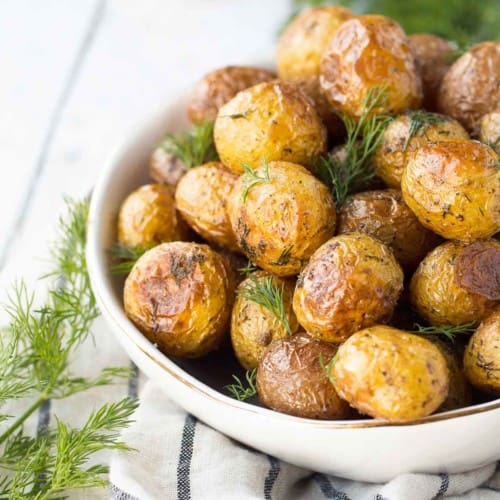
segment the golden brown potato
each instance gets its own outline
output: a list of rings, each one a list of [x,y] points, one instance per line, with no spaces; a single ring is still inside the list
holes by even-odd
[[[178,157],[166,151],[161,147],[157,147],[153,152],[150,160],[149,169],[149,174],[152,180],[156,183],[169,185],[175,187],[178,183],[180,179],[186,172],[186,166]]]
[[[256,265],[269,272],[278,276],[290,276],[298,274],[304,264],[314,251],[334,234],[336,217],[334,200],[328,188],[311,174],[302,166],[286,162],[272,162],[254,170],[260,181],[254,183],[247,173],[236,182],[229,201],[228,210],[233,230],[242,251]]]
[[[239,93],[234,98],[221,108],[215,122],[214,135],[217,150],[223,164],[238,174],[244,173],[243,163],[253,168],[258,167],[264,159],[268,161],[288,161],[309,167],[316,157],[326,151],[326,130],[312,104],[297,87],[287,83],[276,81],[257,85]]]
[[[355,333],[338,349],[337,359],[332,368],[336,388],[339,395],[360,412],[374,417],[392,422],[403,422],[424,417],[434,412],[446,399],[449,386],[449,371],[445,359],[439,349],[434,344],[423,338],[391,327],[378,325]]]
[[[226,208],[227,202],[233,187],[239,177],[228,170],[219,162],[211,162],[204,165],[190,169],[179,182],[175,194],[175,200],[179,211],[188,224],[207,241],[234,251],[239,249],[234,235]]]
[[[252,369],[258,366],[263,357],[265,350],[270,343],[294,333],[298,331],[298,323],[292,309],[292,298],[296,280],[277,278],[264,271],[259,271],[249,276],[238,286],[235,303],[233,307],[231,323],[231,339],[235,354],[242,366],[247,369]],[[265,307],[247,298],[245,290],[255,290],[255,283],[263,284],[265,280],[269,280],[282,291],[284,308],[290,330],[289,332],[285,326],[276,316]]]
[[[482,391],[496,396],[500,396],[500,309],[498,309],[482,322],[471,338],[467,346],[464,356],[464,364],[465,374],[470,383]]]
[[[453,140],[448,142],[423,144],[411,157],[404,171],[402,179],[402,190],[405,201],[423,225],[445,238],[469,241],[494,235],[500,228],[500,170],[497,166],[498,156],[490,147],[475,141],[465,140]]]
[[[480,123],[480,138],[481,142],[487,144],[494,149],[496,153],[500,155],[500,108],[483,116]]]
[[[121,205],[118,220],[118,239],[120,243],[129,247],[136,247],[149,248],[160,243],[188,239],[189,231],[185,223],[178,215],[175,207],[174,192],[170,186],[158,184],[149,184],[141,187],[129,195]]]
[[[124,306],[127,315],[145,336],[167,355],[186,357],[199,357],[218,347],[224,335],[227,331],[234,290],[225,260],[208,246],[194,243],[175,242],[162,244],[146,252],[137,262],[126,280],[124,291]]]
[[[324,53],[320,65],[320,83],[322,91],[333,107],[352,116],[359,117],[368,91],[375,87],[386,87],[386,100],[377,111],[396,113],[420,106],[422,99],[421,79],[417,71],[414,56],[409,46],[409,42],[403,30],[395,21],[381,15],[364,15],[344,22],[334,35]]]
[[[403,274],[390,249],[373,237],[359,233],[349,233],[332,238],[315,252],[298,278],[293,300],[293,308],[299,322],[309,334],[326,341],[338,343],[342,342],[355,332],[366,327],[389,320],[403,287]]]
[[[326,365],[335,356],[337,348],[333,345],[314,339],[303,333],[299,333],[291,337],[282,339],[272,343],[267,350],[257,372],[257,390],[259,397],[263,404],[277,411],[292,415],[306,418],[327,419],[345,419],[351,417],[352,411],[347,403],[339,398],[335,389],[321,367],[320,358]]]
[[[413,271],[428,252],[438,244],[439,238],[431,232],[424,228],[404,202],[401,192],[393,189],[369,191],[349,196],[338,211],[337,234],[356,232],[367,234],[378,239],[392,249],[394,255],[404,270]]]
[[[272,80],[277,76],[271,71],[257,67],[235,66],[228,66],[213,71],[207,74],[198,82],[194,88],[188,103],[187,112],[190,121],[194,123],[201,123],[205,121],[214,121],[220,108],[235,96],[239,92],[260,83]]]
[[[417,33],[408,36],[410,46],[415,56],[416,62],[422,78],[423,98],[423,107],[428,110],[433,111],[436,109],[438,92],[443,78],[451,64],[450,59],[455,49],[454,45],[449,41],[430,33]]]
[[[403,171],[406,166],[411,155],[427,142],[441,142],[453,139],[468,139],[469,135],[457,121],[443,115],[428,113],[418,110],[400,115],[389,124],[384,132],[381,143],[373,158],[376,174],[390,187],[400,189]]]
[[[412,305],[421,317],[433,325],[459,325],[481,320],[490,314],[498,303],[498,299],[489,299],[485,294],[498,292],[498,251],[500,247],[500,243],[493,239],[485,241],[477,242],[470,245],[454,241],[450,241],[435,248],[421,263],[412,278],[410,285],[410,298]],[[476,286],[470,290],[460,284],[464,281],[471,289],[470,280]],[[483,252],[477,252],[477,244],[483,248]]]
[[[438,99],[438,108],[441,112],[458,120],[473,134],[478,134],[480,120],[487,113],[500,107],[500,41],[487,41],[475,45],[454,62],[444,77],[440,89]]]

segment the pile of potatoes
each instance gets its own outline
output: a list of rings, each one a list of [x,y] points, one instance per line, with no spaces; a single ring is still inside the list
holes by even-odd
[[[487,396],[500,396],[500,242],[495,235],[500,231],[500,171],[498,159],[500,128],[500,41],[478,43],[452,63],[453,44],[429,33],[407,36],[396,21],[380,15],[355,15],[343,7],[322,7],[303,10],[284,31],[277,47],[277,72],[251,67],[226,67],[209,73],[195,87],[187,109],[193,125],[213,120],[215,145],[220,160],[186,169],[181,161],[159,148],[152,153],[150,172],[154,183],[140,187],[123,201],[118,220],[118,241],[126,246],[150,248],[135,264],[124,285],[124,308],[131,321],[167,356],[200,357],[217,348],[230,335],[236,357],[247,371],[257,368],[257,393],[262,403],[275,410],[306,418],[347,419],[361,414],[393,422],[403,422],[468,405]],[[382,85],[386,97],[375,111],[393,116],[372,159],[380,189],[351,194],[342,204],[336,203],[331,188],[315,177],[315,161],[346,140],[341,115],[359,119],[368,91]],[[280,289],[287,326],[267,308],[240,292],[266,280]],[[466,343],[411,333],[413,322],[432,326],[473,324],[478,328]],[[435,114],[418,129],[413,126],[422,109]],[[256,270],[245,278],[237,271],[249,260]]]

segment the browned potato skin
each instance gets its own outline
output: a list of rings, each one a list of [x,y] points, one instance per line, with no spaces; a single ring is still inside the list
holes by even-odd
[[[228,206],[231,223],[239,245],[243,252],[254,264],[271,273],[280,277],[297,275],[313,252],[334,234],[336,217],[335,204],[329,189],[302,166],[286,162],[270,162],[269,167],[269,176],[272,182],[261,182],[256,184],[249,190],[245,202],[243,198],[245,187],[245,180],[242,176],[235,184]],[[263,166],[255,170],[258,176],[263,177],[265,171]]]
[[[439,246],[429,253],[419,266],[411,280],[410,287],[410,299],[413,307],[422,318],[432,325],[460,325],[481,320],[489,315],[498,303],[479,294],[471,292],[460,286],[458,282],[455,269],[457,260],[466,246],[463,242],[450,241]]]
[[[438,107],[439,111],[460,121],[472,134],[477,135],[479,131],[479,124],[482,117],[487,113],[500,107],[500,41],[487,41],[475,45],[454,62],[444,77],[440,89],[438,99]]]
[[[384,132],[381,143],[373,158],[376,174],[390,187],[400,189],[402,175],[411,155],[427,142],[442,142],[454,139],[469,139],[469,135],[459,122],[443,115],[438,115],[445,121],[438,123],[432,123],[423,127],[409,140],[411,120],[411,112],[400,115],[389,124]]]
[[[257,372],[257,392],[262,403],[276,411],[304,418],[325,419],[346,419],[352,415],[352,411],[347,403],[341,399],[320,366],[320,354],[326,364],[335,356],[337,347],[310,337],[304,333],[299,333],[291,337],[285,338],[272,343],[267,350]]]
[[[174,198],[174,191],[170,186],[158,184],[149,184],[141,187],[129,195],[121,205],[118,218],[118,238],[119,242],[129,247],[137,247],[148,248],[160,243],[181,240],[189,238],[189,229],[177,213]]]
[[[500,155],[500,109],[494,111],[483,116],[480,123],[480,138],[481,142],[487,144],[494,149],[496,153]]]
[[[212,162],[190,169],[179,182],[175,194],[175,199],[178,209],[182,216],[191,227],[206,240],[220,246],[235,251],[239,250],[231,225],[226,207],[227,202],[238,176],[228,170],[219,162]]]
[[[238,290],[242,290],[252,284],[253,279],[259,281],[272,275],[260,270],[244,280],[238,287],[235,301],[232,312],[231,327],[231,339],[235,354],[242,366],[246,369],[252,369],[258,366],[268,345],[273,342],[289,335],[282,323],[266,308],[238,294]],[[283,298],[286,313],[292,333],[297,333],[299,326],[292,308],[292,302],[295,280],[273,277],[273,283],[283,290]]]
[[[341,343],[356,331],[375,324],[389,321],[399,296],[403,288],[403,274],[400,267],[390,249],[373,237],[359,233],[351,233],[337,236],[329,240],[315,252],[298,278],[293,300],[293,308],[299,322],[310,335],[329,342]]]
[[[213,71],[207,74],[197,83],[192,92],[190,99],[188,103],[187,112],[189,118],[192,123],[201,123],[205,121],[214,121],[220,108],[229,101],[239,92],[260,83],[275,79],[276,75],[271,71],[262,68],[242,66],[228,66]]]
[[[440,85],[444,76],[448,70],[450,65],[449,59],[454,50],[453,44],[449,41],[438,36],[428,33],[417,33],[408,36],[410,46],[415,56],[416,62],[422,78],[423,97],[423,107],[428,110],[435,111],[437,104],[437,97]]]
[[[395,21],[381,15],[364,15],[344,22],[334,35],[324,53],[321,61],[320,84],[323,93],[334,108],[358,118],[361,114],[367,91],[376,86],[387,86],[387,98],[385,104],[378,110],[395,114],[405,110],[419,107],[422,100],[421,80],[416,67],[414,56],[409,46],[409,42],[403,30]]]
[[[238,93],[235,97],[220,109],[214,128],[215,144],[222,163],[237,174],[244,173],[243,164],[247,164],[253,168],[260,166],[263,159],[270,161],[285,161],[307,166],[311,166],[315,158],[326,151],[326,130],[312,103],[297,87],[285,82],[275,81],[260,84]]]
[[[388,326],[377,325],[357,332],[338,348],[336,361],[332,369],[338,394],[352,406],[362,413],[391,422],[405,422],[424,417],[436,411],[447,397],[449,386],[449,371],[445,359],[439,349],[432,343],[425,339]]]
[[[410,271],[414,270],[429,251],[439,243],[439,238],[431,232],[424,228],[404,202],[401,192],[393,189],[362,192],[348,197],[341,207],[338,212],[337,234],[356,232],[367,234],[376,238],[391,248],[396,258],[404,270]]]
[[[156,183],[169,185],[175,187],[178,183],[181,177],[185,174],[186,168],[183,162],[173,154],[166,152],[163,148],[159,147],[153,151],[150,161],[149,170],[149,174],[152,180]]]
[[[465,374],[471,384],[481,390],[494,396],[500,396],[500,308],[482,322],[471,338],[467,346],[464,356],[464,364]]]
[[[447,239],[455,239],[463,241],[470,241],[491,236],[500,230],[500,170],[497,166],[498,156],[490,147],[475,141],[465,140],[451,140],[446,142],[423,144],[410,158],[402,176],[402,191],[406,203],[424,226]]]
[[[192,358],[202,356],[217,347],[227,331],[234,290],[231,278],[223,258],[206,245],[183,242],[175,242],[162,244],[146,252],[137,262],[126,280],[124,291],[124,306],[127,315],[145,336],[167,355]]]

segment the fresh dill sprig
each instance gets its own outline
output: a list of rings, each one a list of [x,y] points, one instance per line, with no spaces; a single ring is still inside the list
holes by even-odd
[[[430,326],[423,326],[417,323],[414,324],[411,333],[417,334],[430,335],[443,335],[453,342],[455,339],[456,335],[468,335],[473,334],[477,326],[475,321],[472,322],[460,325],[452,325]]]
[[[249,259],[247,263],[244,267],[238,269],[238,272],[243,275],[247,277],[258,270],[259,268],[253,264]]]
[[[236,383],[225,386],[225,389],[236,399],[240,401],[244,401],[257,394],[256,386],[257,368],[252,369],[254,370],[247,370],[245,374],[246,385],[242,382],[240,378],[233,374],[232,377]]]
[[[260,183],[270,183],[271,181],[269,173],[269,163],[263,159],[262,162],[262,166],[264,171],[262,176],[259,176],[256,172],[251,166],[247,164],[243,164],[244,173],[242,177],[242,181],[244,186],[242,197],[243,202],[245,203],[250,190],[256,185]]]
[[[139,258],[147,251],[153,247],[146,248],[139,246],[133,247],[129,247],[121,243],[116,243],[106,251],[110,254],[117,263],[112,265],[110,269],[113,275],[128,275]]]
[[[405,151],[408,147],[409,143],[412,138],[420,132],[424,133],[427,128],[432,125],[442,123],[446,121],[445,117],[435,113],[428,112],[424,110],[417,110],[410,113],[410,121],[408,135],[405,142],[404,149]]]
[[[269,311],[283,326],[290,336],[292,333],[285,307],[284,300],[284,285],[278,286],[275,282],[273,277],[269,276],[258,278],[252,275],[248,285],[237,290],[237,294],[247,299],[260,305]]]
[[[319,354],[319,363],[323,371],[328,378],[331,383],[335,385],[335,378],[332,373],[333,365],[337,362],[338,358],[338,354],[334,354],[336,355],[327,363],[329,364],[325,364],[322,351]]]
[[[194,125],[190,131],[176,134],[167,134],[163,141],[159,145],[160,148],[180,159],[187,169],[212,161],[217,161],[219,158],[215,146],[213,134],[213,122],[207,121],[200,124]]]

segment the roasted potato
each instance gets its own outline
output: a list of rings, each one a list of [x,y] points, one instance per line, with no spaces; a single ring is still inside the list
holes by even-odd
[[[226,261],[208,246],[195,243],[174,242],[162,244],[146,252],[137,262],[126,280],[124,290],[124,306],[127,315],[151,342],[155,343],[161,351],[168,355],[183,357],[199,357],[218,347],[228,329],[234,290]]]
[[[472,336],[467,346],[464,356],[464,364],[465,374],[470,383],[480,390],[495,396],[500,396],[500,307],[497,310],[482,322],[476,331]]]
[[[141,187],[129,195],[121,205],[118,217],[118,239],[120,243],[129,247],[141,247],[146,249],[163,242],[182,240],[189,237],[189,229],[176,210],[173,190],[170,186],[158,184],[149,184]]]
[[[149,169],[150,178],[156,183],[169,185],[175,187],[178,183],[180,179],[186,172],[186,167],[182,160],[174,155],[166,151],[161,147],[157,147],[153,152],[150,160]]]
[[[335,356],[337,349],[334,345],[312,338],[304,333],[299,334],[273,342],[266,351],[257,372],[257,392],[262,403],[276,411],[300,417],[322,419],[342,419],[349,418],[352,412],[348,404],[340,398],[322,368],[320,359],[327,364]]]
[[[334,385],[339,395],[362,413],[391,422],[404,422],[427,416],[437,410],[447,397],[449,386],[449,370],[445,359],[438,347],[426,339],[391,327],[378,325],[360,331],[351,336],[337,351],[337,359],[332,368],[332,374],[335,381]]]
[[[380,190],[363,192],[348,197],[341,207],[338,212],[337,234],[356,232],[367,234],[378,239],[392,249],[394,255],[404,270],[413,271],[429,251],[439,243],[439,238],[431,232],[424,228],[404,202],[401,192],[393,189]]]
[[[235,354],[242,366],[247,369],[252,369],[258,366],[268,345],[272,342],[285,337],[298,331],[298,323],[292,308],[292,302],[295,280],[278,278],[266,272],[260,270],[246,278],[237,288],[236,298],[233,308],[231,322],[231,339]],[[266,279],[271,281],[282,293],[284,309],[290,330],[288,331],[284,324],[266,307],[248,298],[246,291],[254,292],[257,283],[263,285]]]
[[[334,234],[336,217],[334,200],[328,188],[311,174],[302,166],[286,162],[272,162],[255,169],[253,176],[244,175],[236,182],[229,201],[228,210],[233,230],[242,251],[253,263],[265,270],[278,276],[291,276],[297,274],[314,251]]]
[[[500,107],[500,41],[487,41],[475,45],[453,63],[443,79],[438,96],[438,110],[458,120],[473,134],[478,135],[480,120],[486,114]]]
[[[271,71],[257,67],[235,66],[228,66],[213,71],[205,75],[195,86],[188,102],[187,113],[191,122],[196,123],[201,123],[205,121],[214,121],[220,108],[229,101],[239,92],[260,83],[275,79],[276,75]]]
[[[389,248],[371,236],[359,233],[350,233],[334,237],[319,248],[313,255],[298,278],[293,300],[293,307],[299,323],[311,335],[330,342],[341,343],[356,331],[371,325],[385,322],[389,320],[403,287],[403,274],[400,267]]]
[[[227,202],[233,187],[239,177],[228,170],[219,162],[211,162],[204,165],[190,169],[179,182],[175,194],[177,208],[182,216],[191,227],[206,240],[220,246],[235,251],[239,249],[234,235],[226,208]]]
[[[500,293],[499,286],[499,256],[500,242],[492,239],[483,241],[479,241],[469,245],[459,242],[451,241],[439,246],[429,253],[419,266],[411,280],[410,287],[410,298],[412,305],[419,315],[432,325],[459,325],[481,320],[490,314],[498,303],[500,298],[496,294]]]
[[[500,108],[483,116],[480,123],[480,138],[481,142],[487,144],[494,149],[496,153],[500,155]]]
[[[498,166],[498,155],[489,147],[476,141],[464,140],[454,140],[446,142],[423,144],[411,157],[404,171],[402,179],[402,190],[405,201],[423,225],[445,238],[469,241],[494,235],[500,228],[500,170]]]
[[[326,129],[312,104],[298,88],[285,82],[274,81],[257,85],[241,92],[220,109],[215,123],[214,132],[215,144],[222,163],[239,175],[244,172],[244,163],[253,168],[259,167],[263,159],[270,161],[287,161],[310,167],[316,158],[326,150]]]
[[[385,130],[380,144],[373,158],[376,174],[390,187],[400,189],[403,171],[411,155],[427,142],[441,142],[453,139],[468,139],[469,135],[457,121],[443,115],[428,113],[419,110],[404,113],[393,120]]]
[[[323,54],[320,66],[320,85],[323,93],[334,108],[355,117],[360,117],[368,91],[376,87],[386,87],[386,99],[380,103],[378,112],[398,113],[408,109],[420,107],[422,99],[422,89],[420,76],[417,71],[414,55],[410,49],[408,39],[399,24],[389,18],[378,15],[364,15],[345,21],[335,33]]]

